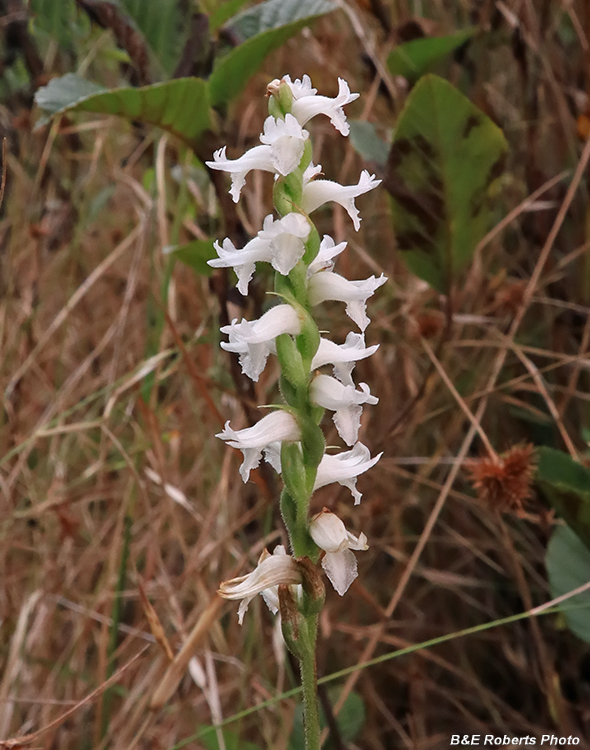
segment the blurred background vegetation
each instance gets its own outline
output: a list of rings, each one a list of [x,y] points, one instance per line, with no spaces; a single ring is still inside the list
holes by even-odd
[[[477,631],[477,626],[528,611],[590,580],[590,418],[590,218],[588,201],[590,113],[590,5],[583,0],[266,0],[258,5],[241,0],[0,0],[0,131],[6,182],[0,216],[0,376],[4,401],[0,434],[0,741],[34,733],[28,744],[44,748],[304,748],[297,698],[282,695],[299,681],[264,604],[254,601],[241,629],[233,605],[217,598],[218,582],[251,568],[263,547],[281,543],[277,479],[263,467],[243,486],[237,473],[238,457],[213,436],[227,418],[243,427],[259,418],[257,404],[276,401],[278,370],[270,365],[254,387],[219,345],[219,326],[238,316],[257,317],[268,303],[271,277],[258,274],[247,300],[236,293],[234,275],[209,269],[213,238],[231,237],[240,247],[272,210],[270,176],[251,172],[239,206],[231,203],[226,175],[207,172],[203,162],[226,143],[231,157],[256,144],[266,112],[266,84],[275,77],[309,75],[320,94],[335,95],[339,75],[363,96],[347,108],[352,137],[343,139],[324,118],[311,122],[315,154],[327,178],[353,184],[364,167],[384,180],[380,190],[357,200],[364,221],[357,235],[342,208],[329,206],[314,216],[320,230],[349,245],[338,263],[350,279],[385,271],[390,282],[371,300],[369,342],[382,345],[357,371],[381,400],[363,416],[362,441],[385,457],[359,484],[364,500],[352,515],[350,494],[337,484],[320,490],[312,502],[333,509],[372,545],[359,559],[359,577],[343,600],[330,591],[320,624],[319,677],[354,668],[321,688],[331,748],[447,748],[451,734],[590,735],[590,673],[588,595],[569,601],[579,607]],[[349,329],[340,305],[323,309],[320,324],[341,342]],[[393,658],[394,651],[469,628],[475,632]],[[380,655],[380,664],[353,669]]]

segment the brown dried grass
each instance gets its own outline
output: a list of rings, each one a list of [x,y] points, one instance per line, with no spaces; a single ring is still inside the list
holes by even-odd
[[[36,733],[31,746],[46,748],[171,748],[202,726],[217,722],[295,685],[291,664],[273,638],[271,619],[257,601],[239,629],[234,606],[217,598],[218,583],[253,566],[262,548],[283,539],[272,478],[262,472],[245,487],[237,474],[238,458],[213,438],[221,417],[246,424],[218,337],[218,307],[207,281],[177,265],[169,300],[170,323],[159,333],[152,328],[164,270],[161,248],[168,241],[178,207],[178,189],[169,172],[178,157],[177,145],[156,134],[139,136],[117,119],[85,120],[39,132],[21,130],[8,160],[9,181],[2,224],[0,327],[2,389],[8,388],[0,434],[1,568],[0,739]],[[568,54],[554,28],[561,13],[588,27],[590,14],[582,2],[536,9],[529,2],[514,11],[525,50],[519,58],[512,48],[504,3],[447,8],[436,2],[430,10],[442,31],[450,31],[477,11],[481,24],[497,23],[502,45],[478,52],[471,70],[471,98],[505,128],[512,154],[506,177],[506,209],[514,212],[481,247],[463,288],[450,334],[433,367],[419,336],[427,331],[434,348],[439,335],[437,298],[406,271],[397,253],[385,194],[360,202],[364,226],[355,237],[342,210],[319,214],[319,230],[350,241],[340,266],[351,279],[384,270],[391,280],[371,304],[370,341],[382,344],[375,357],[358,365],[358,378],[371,384],[381,403],[365,411],[362,440],[385,456],[373,471],[359,480],[364,502],[353,511],[346,491],[328,486],[314,497],[314,506],[336,509],[350,526],[367,534],[372,548],[359,558],[360,575],[344,600],[330,591],[320,624],[319,673],[324,676],[390,651],[525,610],[550,598],[542,561],[551,521],[539,505],[522,519],[504,518],[475,500],[467,467],[487,444],[498,454],[523,441],[547,440],[582,451],[580,428],[587,420],[589,314],[586,175],[567,201],[564,169],[576,169],[581,151],[571,104],[589,85],[583,55]],[[471,635],[354,673],[345,684],[364,697],[367,717],[358,748],[444,747],[451,733],[588,734],[588,667],[583,646],[549,616]],[[271,56],[226,120],[224,138],[240,151],[256,138],[265,112],[264,85],[279,73],[310,74],[317,88],[330,93],[339,74],[364,95],[349,113],[391,127],[403,101],[395,82],[372,73],[362,57],[380,63],[391,43],[367,7],[350,4]],[[286,748],[296,701],[288,698],[229,727],[262,747]],[[351,147],[322,121],[313,124],[316,157],[329,177],[353,181],[362,163]],[[196,188],[195,216],[182,233],[224,234],[210,187]],[[262,175],[251,176],[241,217],[253,232],[270,208],[270,185]],[[129,561],[112,664],[109,630],[117,593],[127,518],[130,522]],[[323,311],[321,324],[340,340],[349,328],[337,305]],[[255,390],[258,404],[274,400],[277,370],[269,367]],[[104,209],[93,217],[93,203],[106,187],[113,191]],[[411,3],[398,3],[396,25],[409,20]],[[149,370],[156,384],[145,401],[141,381]],[[534,193],[550,204],[535,212],[526,199]],[[467,68],[453,63],[448,74],[457,82]],[[154,193],[147,191],[142,180],[154,168]],[[113,668],[117,691],[104,698]]]

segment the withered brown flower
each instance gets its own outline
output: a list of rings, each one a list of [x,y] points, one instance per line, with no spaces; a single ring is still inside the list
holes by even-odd
[[[511,512],[520,513],[524,512],[523,503],[531,497],[531,486],[536,462],[534,448],[531,444],[521,444],[515,446],[497,458],[484,458],[474,461],[469,469],[473,486],[479,499],[491,507],[501,512]]]

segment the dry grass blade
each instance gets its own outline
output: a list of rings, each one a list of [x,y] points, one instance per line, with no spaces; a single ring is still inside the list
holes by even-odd
[[[172,696],[186,672],[190,660],[199,646],[207,635],[214,621],[218,618],[220,609],[224,603],[216,594],[209,602],[180,650],[166,671],[151,698],[150,705],[151,710],[159,710]]]
[[[0,741],[0,748],[4,748],[7,750],[21,746],[27,745],[40,739],[43,735],[61,725],[71,716],[83,707],[97,698],[107,689],[118,681],[121,677],[134,663],[140,659],[151,646],[146,646],[120,668],[107,680],[69,710],[65,712],[49,724],[35,732],[2,741]]]
[[[150,629],[154,637],[165,653],[170,662],[174,660],[174,654],[167,638],[163,627],[156,611],[148,598],[143,585],[136,573],[138,587],[140,595],[142,606],[146,615]]]

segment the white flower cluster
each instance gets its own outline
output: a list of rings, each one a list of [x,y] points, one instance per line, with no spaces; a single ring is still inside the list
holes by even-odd
[[[364,333],[370,321],[366,312],[367,299],[387,280],[383,275],[351,282],[334,271],[334,259],[347,247],[345,242],[337,244],[327,234],[321,241],[318,252],[307,268],[307,300],[312,307],[329,300],[345,302],[347,314],[360,330],[348,334],[344,343],[339,344],[322,337],[311,363],[312,379],[308,390],[311,403],[333,412],[333,421],[340,436],[350,449],[336,454],[324,453],[318,466],[313,490],[335,482],[349,488],[357,505],[362,498],[356,487],[357,477],[376,464],[382,454],[373,457],[358,439],[362,406],[379,402],[364,382],[355,387],[352,372],[356,362],[373,354],[379,345],[366,347]],[[208,262],[215,268],[232,267],[237,274],[239,291],[245,296],[257,262],[268,262],[281,275],[287,276],[303,258],[307,241],[313,228],[308,214],[329,201],[337,202],[347,210],[357,232],[361,221],[354,199],[377,186],[381,182],[364,170],[357,185],[345,186],[328,180],[316,179],[322,168],[311,164],[303,171],[301,203],[294,211],[279,219],[267,216],[261,231],[240,250],[228,239],[214,245],[219,257]],[[357,98],[344,80],[339,79],[339,95],[333,99],[317,95],[308,76],[293,82],[286,76],[269,84],[269,94],[278,94],[280,87],[287,83],[291,94],[290,111],[283,118],[267,117],[260,139],[261,143],[236,160],[227,159],[225,148],[215,152],[213,161],[206,163],[210,168],[228,172],[233,180],[230,192],[236,203],[249,170],[260,169],[273,173],[276,180],[294,172],[300,165],[309,135],[303,127],[315,115],[325,114],[340,133],[348,136],[349,129],[342,107]],[[220,344],[224,349],[238,354],[243,372],[254,381],[258,380],[270,355],[277,352],[276,338],[284,333],[298,337],[304,324],[303,311],[282,301],[255,321],[236,320],[221,329],[230,342]],[[296,443],[302,439],[301,430],[293,411],[281,409],[270,413],[252,427],[235,431],[227,424],[218,437],[244,453],[240,473],[244,483],[263,457],[281,473],[281,443]],[[324,553],[322,565],[337,592],[342,596],[357,575],[356,559],[351,550],[367,550],[366,536],[352,536],[336,515],[325,509],[309,521],[309,535]],[[295,587],[302,581],[298,563],[280,547],[271,555],[265,553],[251,574],[223,583],[219,593],[226,598],[242,600],[239,611],[240,623],[251,599],[261,592],[272,610],[276,612],[278,583]],[[332,366],[333,375],[316,371]]]

